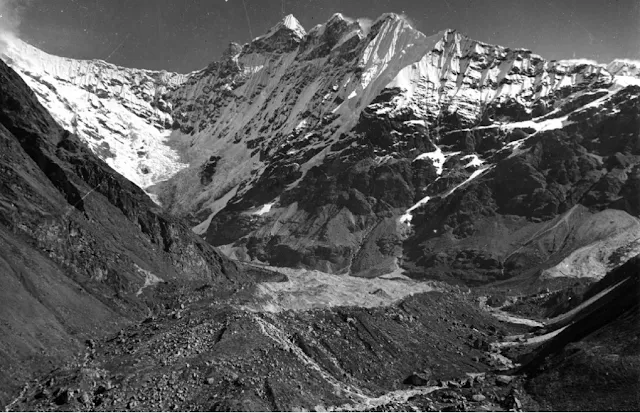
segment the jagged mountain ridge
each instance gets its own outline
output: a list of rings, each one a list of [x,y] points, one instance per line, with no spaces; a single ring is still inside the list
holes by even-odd
[[[206,233],[209,241],[225,247],[232,256],[284,265],[303,265],[335,272],[363,273],[384,263],[377,271],[389,271],[403,255],[401,243],[407,234],[424,234],[425,221],[412,216],[440,194],[452,194],[461,184],[490,176],[496,165],[488,159],[521,154],[527,135],[567,127],[574,112],[608,102],[627,86],[636,82],[630,64],[614,62],[607,67],[579,62],[548,62],[529,51],[486,45],[449,30],[427,38],[395,14],[384,15],[367,30],[341,14],[306,33],[292,16],[246,46],[231,45],[221,61],[185,76],[165,75],[176,81],[153,96],[155,116],[164,121],[145,120],[146,115],[134,116],[156,126],[147,137],[161,152],[147,151],[142,143],[136,160],[119,169],[137,183],[151,184],[172,176],[147,190],[156,193],[164,206],[172,212],[189,216],[199,233]],[[133,159],[133,149],[125,146],[115,149],[114,167],[120,159]],[[162,172],[153,171],[154,156],[164,168],[163,154],[177,162]],[[506,208],[512,213],[531,216],[527,208]],[[499,255],[506,260],[517,246]],[[25,79],[34,84],[35,76],[23,73]],[[39,97],[55,101],[46,90]],[[499,256],[492,265],[502,271]],[[554,216],[534,213],[539,220]],[[19,59],[10,56],[19,71]],[[85,119],[97,116],[91,109]]]
[[[208,68],[185,75],[173,73],[123,68],[99,60],[81,61],[49,55],[21,41],[12,41],[3,55],[9,64],[21,73],[51,110],[59,123],[83,137],[99,155],[127,177],[143,188],[169,177],[183,166],[161,148],[165,137],[153,132],[168,133],[176,120],[189,120],[183,128],[189,130],[217,113],[213,112],[201,113],[204,101],[208,106],[214,99],[206,95],[223,94],[251,78],[251,89],[264,87],[253,75],[260,74],[263,64],[251,51],[281,54],[305,39],[305,45],[342,46],[347,40],[352,42],[363,37],[365,32],[359,25],[338,14],[325,25],[316,27],[308,35],[293,16],[289,16],[263,36],[246,46],[232,45],[221,61],[212,63]],[[467,81],[484,77],[487,84],[501,82],[509,74],[523,67],[540,70],[543,66],[550,66],[546,89],[580,82],[591,73],[601,71],[601,66],[587,64],[582,72],[572,73],[575,65],[555,62],[549,63],[528,51],[501,48],[475,41],[448,29],[435,37],[443,37],[434,50],[439,51],[453,47],[464,62],[449,61],[450,68],[438,70],[450,76],[460,71],[460,67],[468,67]],[[428,83],[437,81],[438,65],[423,58],[414,77],[429,76]],[[473,65],[463,60],[471,60],[480,55],[486,55],[492,62],[489,74],[473,72]],[[233,73],[233,64],[244,71],[218,90],[214,88],[220,86],[212,77],[221,77]],[[125,113],[114,114],[114,107],[96,107],[95,96],[103,101],[113,99]],[[131,141],[130,147],[114,148],[111,140],[102,141],[111,134],[123,141]],[[136,149],[146,150],[148,156],[155,157],[146,162],[136,162],[132,156]],[[157,130],[127,131],[137,119]],[[617,71],[628,70],[629,64],[616,60],[609,67]],[[536,97],[544,96],[549,91],[542,90],[536,94],[528,92]],[[381,18],[401,21],[398,16],[388,15]],[[406,80],[407,73],[401,73],[395,81]],[[113,124],[114,117],[122,119],[123,125]],[[398,29],[414,31],[406,23]],[[404,45],[396,39],[395,48],[401,49]],[[292,132],[291,124],[282,134]],[[76,113],[83,109],[93,113]],[[412,71],[411,67],[405,67],[403,72]],[[428,45],[421,52],[430,52]],[[437,116],[436,109],[428,111]],[[393,30],[383,34],[392,36]],[[119,162],[113,157],[124,159]],[[354,92],[349,89],[347,96]],[[84,99],[87,107],[81,104]]]

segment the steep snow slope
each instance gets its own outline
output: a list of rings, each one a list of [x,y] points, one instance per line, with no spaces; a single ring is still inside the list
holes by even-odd
[[[612,75],[598,65],[580,64],[565,64],[547,61],[527,50],[521,49],[510,49],[478,42],[453,31],[447,31],[441,41],[415,65],[405,67],[388,87],[396,86],[404,90],[402,98],[406,103],[400,107],[409,106],[418,117],[427,120],[433,120],[442,114],[455,113],[462,118],[463,123],[473,124],[489,104],[500,104],[512,100],[523,106],[524,112],[531,113],[534,103],[556,91],[565,87],[581,87],[598,83],[605,85],[611,83]]]
[[[120,173],[142,188],[171,176],[186,166],[180,162],[178,154],[166,145],[166,141],[171,132],[172,123],[171,104],[162,98],[166,92],[185,82],[189,76],[166,72],[156,72],[118,67],[100,60],[82,61],[49,55],[19,40],[14,40],[8,43],[3,59],[22,76],[23,80],[35,91],[39,99],[61,126],[82,138],[94,152]]]

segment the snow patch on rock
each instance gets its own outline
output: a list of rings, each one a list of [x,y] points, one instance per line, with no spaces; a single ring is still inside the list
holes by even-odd
[[[410,224],[412,220],[413,216],[411,213],[412,211],[425,205],[429,202],[432,197],[428,196],[426,196],[417,203],[407,210],[405,214],[401,216],[399,222],[405,224],[410,225]]]
[[[271,209],[276,202],[271,202],[273,203],[269,203],[262,206],[261,209],[254,213],[254,215],[257,215],[262,216],[269,213],[271,210]]]
[[[465,164],[464,168],[474,167],[478,167],[484,164],[486,162],[485,161],[479,158],[477,154],[472,154],[464,156],[460,159],[464,160],[468,160],[466,166]]]
[[[455,191],[471,182],[481,175],[487,171],[492,169],[495,166],[491,166],[480,169],[479,169],[473,172],[470,177],[460,184],[456,186],[446,193],[445,197],[447,197],[454,193]]]
[[[415,161],[425,159],[430,159],[436,169],[436,172],[438,176],[442,175],[443,171],[443,167],[448,157],[457,155],[461,152],[452,152],[446,153],[442,152],[440,147],[436,146],[436,150],[432,152],[429,152],[418,155],[414,160]]]

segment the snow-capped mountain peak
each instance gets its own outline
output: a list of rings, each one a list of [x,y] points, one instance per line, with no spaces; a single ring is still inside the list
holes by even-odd
[[[279,25],[281,25],[291,30],[297,34],[301,38],[306,35],[306,31],[297,19],[291,14],[288,14]]]
[[[285,18],[269,30],[265,34],[254,39],[250,45],[250,50],[258,49],[259,51],[270,52],[278,51],[283,52],[288,52],[296,48],[307,33],[305,29],[293,15],[287,15]]]

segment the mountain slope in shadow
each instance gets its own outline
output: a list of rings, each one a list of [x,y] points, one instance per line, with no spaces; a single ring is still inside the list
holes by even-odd
[[[82,340],[110,333],[133,321],[147,316],[163,304],[154,295],[153,285],[178,282],[205,282],[222,288],[248,280],[234,263],[225,258],[178,221],[164,215],[142,190],[118,174],[92,153],[73,135],[59,127],[17,74],[0,61],[0,355],[0,404],[8,403],[7,395],[16,391],[25,379],[67,359],[83,346]]]
[[[570,320],[560,319],[548,328],[560,327],[567,324],[565,329],[538,350],[530,362],[523,369],[531,376],[525,388],[540,404],[540,409],[562,411],[599,411],[613,410],[626,411],[637,411],[640,407],[640,255],[610,273],[601,281],[593,286],[587,295],[593,295],[595,299],[578,309]],[[608,290],[605,294],[597,298],[596,293]]]

